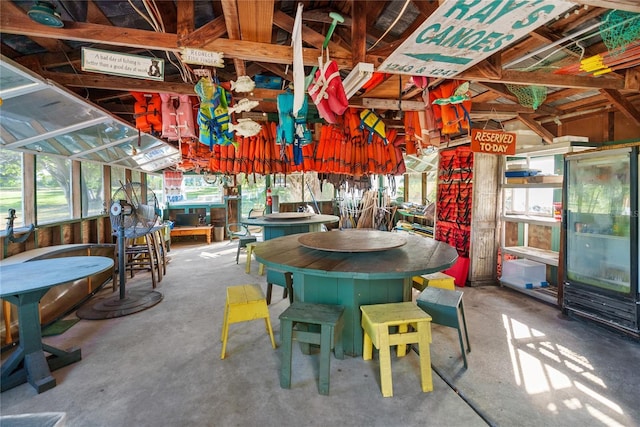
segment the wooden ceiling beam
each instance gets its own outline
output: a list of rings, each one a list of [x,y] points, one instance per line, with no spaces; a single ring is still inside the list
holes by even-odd
[[[549,102],[551,103],[559,100],[568,98],[574,95],[576,95],[584,92],[584,90],[572,88],[573,89],[566,89],[558,90],[554,92],[547,95],[545,102]]]
[[[97,24],[106,25],[112,25],[111,21],[108,18],[96,4],[93,0],[87,1],[87,12],[86,21]]]
[[[532,114],[536,113],[532,108],[523,106],[519,104],[496,103],[488,102],[475,102],[475,100],[472,104],[472,108],[470,114],[484,114],[490,116],[493,112],[498,113],[528,114]]]
[[[195,95],[193,84],[181,83],[177,83],[120,77],[97,74],[86,74],[64,73],[42,71],[42,77],[49,79],[63,86],[74,87],[95,88],[122,91],[132,91],[150,93],[175,93],[180,94]]]
[[[456,78],[481,82],[490,82],[509,83],[523,85],[535,85],[566,88],[595,89],[609,89],[620,90],[625,89],[625,82],[620,79],[586,76],[561,75],[543,72],[526,72],[510,70],[502,70],[500,79],[489,77],[480,72],[476,69],[472,68],[457,75]]]
[[[169,33],[177,34],[177,10],[175,5],[173,1],[156,1],[152,3],[156,6],[161,17],[164,30],[162,31]],[[192,3],[192,0],[188,1]]]
[[[30,37],[32,41],[36,43],[45,49],[49,52],[70,52],[73,50],[61,40],[43,37]]]
[[[638,4],[637,0],[579,0],[579,4],[580,3],[591,6],[603,8],[613,9],[624,10],[629,12],[640,13],[640,4]]]
[[[188,35],[193,33],[195,29],[195,6],[193,0],[177,2],[177,25],[176,32],[179,41],[183,39]]]
[[[162,33],[150,31],[125,28],[112,27],[96,24],[73,22],[67,22],[64,28],[54,28],[37,24],[30,20],[22,10],[9,1],[0,1],[0,23],[3,33],[45,37],[54,39],[71,40],[90,43],[146,49],[180,52],[176,34]],[[292,49],[288,46],[284,46],[267,43],[252,42],[219,38],[211,41],[201,48],[224,53],[225,57],[262,62],[286,64],[292,64]],[[304,65],[313,66],[317,64],[317,59],[321,54],[320,49],[304,48],[303,54]],[[351,55],[342,55],[337,51],[331,58],[337,62],[339,68],[351,68]]]
[[[366,42],[367,28],[367,15],[363,13],[355,13],[352,21],[351,32],[352,54],[352,67],[361,62],[366,62],[366,54],[367,46]],[[351,0],[351,10],[354,11],[358,5],[358,0]]]
[[[303,42],[304,42],[319,49],[323,44],[326,37],[303,24],[301,29]],[[276,10],[273,15],[273,24],[279,28],[289,33],[292,33],[295,19],[280,10]],[[342,54],[348,55],[352,53],[335,42],[330,41],[328,46],[331,56],[335,52],[342,52]],[[303,10],[303,16],[305,13]]]
[[[480,84],[495,93],[515,103],[519,104],[518,98],[507,89],[505,85],[497,83],[482,82]],[[540,105],[536,111],[537,114],[541,114],[556,115],[559,111],[553,107],[546,105]]]
[[[619,92],[614,90],[603,89],[599,92],[606,98],[626,117],[633,123],[640,128],[640,111],[623,96]]]
[[[287,46],[245,41],[239,41],[224,39],[216,39],[203,47],[210,50],[225,52],[225,56],[260,62],[283,64],[293,64],[293,53],[291,47]],[[318,58],[322,53],[320,49],[303,48],[303,61],[305,66],[317,66]],[[336,53],[330,58],[335,61],[340,69],[351,68],[351,57]]]
[[[241,38],[243,40],[253,41],[266,43],[270,43],[273,24],[274,10],[274,0],[262,0],[258,1],[252,0],[236,0]]]
[[[278,76],[287,81],[293,81],[293,76],[291,66],[285,73],[285,69],[279,64],[273,64],[265,63],[261,63],[257,63],[261,68],[270,72]]]
[[[211,21],[199,28],[183,36],[178,38],[178,45],[183,47],[200,48],[209,41],[219,38],[227,34],[227,27],[223,16],[218,16]]]
[[[237,41],[241,39],[241,35],[240,24],[238,16],[238,10],[236,0],[221,0],[223,13],[229,39],[233,41]],[[243,58],[234,58],[233,60],[237,76],[241,76],[246,75],[246,70]]]
[[[534,119],[533,114],[526,114],[520,113],[517,118],[524,124],[528,127],[534,132],[541,137],[546,144],[552,144],[555,136]]]

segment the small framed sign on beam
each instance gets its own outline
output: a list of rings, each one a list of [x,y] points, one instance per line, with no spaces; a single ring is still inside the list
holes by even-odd
[[[95,72],[105,74],[161,81],[164,81],[164,60],[159,58],[134,55],[83,47],[82,50],[82,56],[81,67],[83,71]]]

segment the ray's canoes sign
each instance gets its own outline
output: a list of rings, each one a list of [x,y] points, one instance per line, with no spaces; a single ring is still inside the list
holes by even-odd
[[[516,148],[516,134],[508,132],[479,129],[472,129],[471,136],[471,148],[473,152],[478,152],[482,153],[511,155],[515,154]]]
[[[472,66],[573,7],[576,4],[561,0],[447,0],[408,38],[381,64],[377,71],[387,73],[415,75],[450,78]]]

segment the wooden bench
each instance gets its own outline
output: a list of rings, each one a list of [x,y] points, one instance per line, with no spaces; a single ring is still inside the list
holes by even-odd
[[[171,229],[171,237],[188,236],[193,236],[202,235],[206,236],[207,244],[211,244],[211,237],[213,229],[213,226],[208,226],[178,226]]]

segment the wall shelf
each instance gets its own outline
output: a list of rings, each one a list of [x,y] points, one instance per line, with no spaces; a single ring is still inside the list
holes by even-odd
[[[559,262],[559,253],[555,251],[531,247],[525,246],[508,246],[502,248],[503,253],[514,255],[521,258],[531,259],[530,260],[557,267]]]

